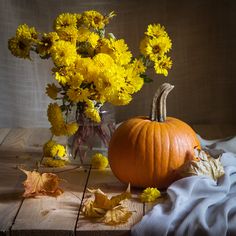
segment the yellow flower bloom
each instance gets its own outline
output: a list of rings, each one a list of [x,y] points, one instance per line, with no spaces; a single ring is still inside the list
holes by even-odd
[[[59,40],[59,37],[57,33],[55,32],[51,32],[47,34],[44,33],[42,38],[41,41],[38,42],[37,47],[37,51],[41,57],[44,57],[50,55],[50,50],[52,46],[55,42]]]
[[[31,27],[31,28],[26,24],[21,24],[23,25],[19,25],[16,31],[16,36],[17,38],[21,38],[25,40],[31,41],[35,41],[37,38],[38,34],[34,27]]]
[[[141,41],[140,43],[140,47],[139,47],[141,54],[144,54],[142,55],[147,56],[146,50],[149,40],[149,38],[148,37],[144,37]]]
[[[53,145],[51,149],[51,156],[54,157],[56,156],[60,158],[64,157],[66,153],[65,147],[63,145],[57,144],[55,145]]]
[[[110,102],[114,105],[127,105],[132,99],[131,95],[130,94],[123,91],[120,91],[116,97],[112,97],[111,101]]]
[[[72,44],[76,44],[76,41],[78,37],[78,32],[77,28],[76,28],[72,26],[67,26],[69,27],[61,28],[57,31],[57,33],[59,36],[61,40],[67,41],[71,43]]]
[[[78,42],[86,42],[90,43],[90,45],[94,48],[95,48],[99,39],[99,35],[93,32],[92,32],[88,29],[84,27],[80,27],[78,30]]]
[[[161,196],[161,194],[159,190],[155,188],[149,188],[151,187],[147,188],[142,192],[142,194],[140,196],[140,200],[143,202],[152,202],[156,200],[157,198]]]
[[[75,134],[79,127],[77,123],[75,122],[71,122],[73,123],[65,124],[65,128],[66,132],[65,130],[65,135],[70,136],[74,134]]]
[[[49,122],[51,123],[52,127],[59,127],[63,125],[64,124],[64,120],[62,112],[60,108],[57,103],[50,103],[48,107],[47,113]]]
[[[169,75],[168,74],[168,69],[171,69],[172,65],[172,59],[171,61],[170,57],[164,56],[159,59],[160,60],[155,61],[155,63],[154,67],[157,74],[163,74],[165,76]]]
[[[53,74],[54,72],[55,78],[59,84],[65,85],[69,80],[70,78],[70,72],[68,71],[68,67],[60,67],[58,68],[53,68],[52,70]]]
[[[54,28],[56,31],[61,29],[62,28],[68,27],[71,26],[75,28],[77,27],[77,19],[78,15],[69,13],[63,13],[61,14],[55,19],[54,24]]]
[[[114,61],[111,56],[107,55],[109,54],[101,53],[96,54],[93,58],[93,60],[96,66],[97,65],[103,72],[103,70],[108,69],[114,65]]]
[[[102,170],[106,168],[108,165],[108,161],[107,157],[103,156],[101,153],[97,153],[93,155],[91,161],[92,167],[98,169]]]
[[[73,63],[76,60],[77,54],[75,45],[74,45],[69,42],[60,40],[60,41],[55,42],[51,49],[51,56],[53,61],[58,67],[63,66],[68,66]]]
[[[167,36],[167,32],[165,31],[165,27],[160,25],[161,24],[152,24],[148,25],[147,31],[145,33],[147,36],[154,37]]]
[[[128,47],[124,40],[122,39],[117,40],[112,38],[108,39],[104,38],[106,39],[101,40],[98,48],[98,52],[109,54],[114,60],[118,65],[125,65],[127,64],[131,61],[132,55],[130,51],[128,51]]]
[[[53,83],[51,84],[47,84],[46,91],[46,93],[50,98],[55,100],[57,97],[57,93],[59,92],[59,88],[57,88],[57,86]]]
[[[99,114],[99,111],[94,107],[87,106],[89,107],[85,108],[85,112],[84,112],[87,118],[92,119],[90,120],[94,121],[98,123],[101,122],[101,118]]]
[[[149,56],[152,61],[156,61],[158,58],[158,57],[162,56],[166,53],[171,49],[172,44],[169,38],[167,37],[158,37],[160,38],[155,38],[148,40],[148,43],[146,49],[146,55]]]
[[[97,77],[100,71],[100,68],[96,65],[95,65],[94,61],[90,58],[80,58],[75,61],[75,70],[81,74],[86,82],[93,82]]]
[[[18,37],[14,37],[10,39],[9,38],[8,44],[8,48],[14,56],[21,58],[30,58],[30,50],[31,46],[29,42],[24,40],[24,39]]]
[[[79,73],[74,74],[76,75],[70,76],[70,80],[68,81],[68,85],[69,85],[74,88],[79,88],[81,84],[84,80],[84,79],[83,75],[78,72]]]
[[[84,89],[71,87],[71,88],[68,89],[67,93],[66,93],[70,100],[76,103],[85,101],[90,95],[90,93],[88,89]]]
[[[83,12],[82,16],[82,20],[84,25],[89,28],[99,29],[103,29],[105,26],[107,22],[105,17],[100,13],[96,11],[92,10],[88,11]]]
[[[42,164],[47,167],[62,167],[66,165],[67,163],[67,161],[59,159],[48,158],[44,158]]]
[[[52,147],[56,144],[56,142],[52,140],[50,140],[46,142],[43,146],[43,156],[46,157],[50,157],[51,155],[51,151]]]

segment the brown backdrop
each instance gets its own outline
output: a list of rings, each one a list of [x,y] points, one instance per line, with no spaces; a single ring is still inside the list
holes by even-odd
[[[112,31],[118,38],[124,38],[135,55],[138,55],[139,42],[148,24],[156,22],[164,25],[173,41],[173,49],[171,53],[174,63],[168,77],[158,76],[149,71],[149,75],[155,80],[150,84],[146,84],[129,105],[121,107],[116,107],[116,115],[118,122],[135,115],[148,115],[152,96],[159,85],[166,81],[173,84],[175,88],[168,98],[168,114],[182,119],[190,123],[220,123],[231,124],[236,122],[236,101],[235,97],[236,83],[236,22],[235,18],[236,10],[236,0],[154,0],[116,0],[76,0],[0,0],[0,7],[0,122],[0,126],[19,126],[23,127],[36,126],[49,126],[46,115],[47,104],[51,101],[44,94],[45,84],[53,80],[50,76],[50,64],[46,61],[42,61],[36,56],[32,62],[14,58],[7,49],[7,39],[13,35],[17,26],[23,22],[35,27],[40,31],[50,31],[53,20],[60,12],[80,12],[85,10],[94,9],[106,13],[114,10],[117,14],[108,27],[108,31]]]

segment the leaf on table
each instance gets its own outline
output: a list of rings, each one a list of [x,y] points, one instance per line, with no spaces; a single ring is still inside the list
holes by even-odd
[[[216,181],[217,179],[223,175],[224,175],[224,169],[222,164],[220,161],[220,155],[218,158],[214,158],[208,154],[208,153],[203,150],[196,148],[194,150],[194,156],[192,156],[191,160],[189,160],[181,167],[179,171],[182,176],[201,175],[209,176],[211,178]]]
[[[107,195],[99,189],[92,190],[88,189],[88,191],[94,194],[94,198],[91,198],[87,199],[83,205],[82,212],[85,217],[94,218],[100,218],[100,221],[106,224],[112,225],[121,224],[127,222],[132,213],[124,207],[123,207],[121,203],[123,200],[131,198],[130,188],[130,184],[126,191],[113,197],[109,199]]]
[[[42,173],[42,174],[34,170],[35,171],[28,171],[23,169],[19,169],[22,171],[27,175],[27,179],[23,182],[25,190],[23,197],[33,197],[41,195],[46,195],[56,197],[62,194],[63,190],[59,188],[59,184],[60,180],[58,176],[56,174],[50,173]]]
[[[84,204],[82,210],[83,214],[87,217],[97,218],[99,217],[103,217],[105,215],[106,211],[105,209],[100,208],[96,208],[94,205],[94,200],[90,199],[87,199]]]
[[[107,198],[109,197],[99,189],[93,190],[88,189],[88,191],[94,194],[95,198],[94,203],[94,207],[100,208],[108,210],[111,209],[116,206],[123,200],[131,198],[130,187],[130,185],[129,185],[126,191],[122,193],[112,197],[111,199]]]
[[[109,225],[114,225],[126,223],[132,214],[128,209],[120,205],[117,206],[110,210],[108,210],[102,219],[102,222]]]

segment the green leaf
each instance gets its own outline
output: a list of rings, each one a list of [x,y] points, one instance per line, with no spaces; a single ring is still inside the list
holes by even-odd
[[[145,74],[141,74],[140,77],[143,78],[145,83],[149,83],[154,81],[153,80]]]

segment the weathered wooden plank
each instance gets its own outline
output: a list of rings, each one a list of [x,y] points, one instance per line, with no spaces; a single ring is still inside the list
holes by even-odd
[[[142,218],[143,214],[143,204],[137,200],[137,189],[133,195],[134,199],[128,200],[125,201],[125,205],[133,212],[132,216],[126,224],[115,226],[110,226],[100,223],[94,223],[87,219],[85,219],[80,213],[79,220],[77,226],[76,233],[81,236],[94,235],[94,236],[103,235],[111,236],[116,235],[130,235],[130,228]],[[110,169],[107,169],[103,171],[96,170],[92,170],[89,179],[87,187],[94,189],[99,188],[110,196],[123,192],[128,187],[118,181],[117,177],[116,179]],[[86,193],[85,196],[85,200],[92,194]]]
[[[24,168],[32,169],[36,167],[36,162],[40,160],[42,156],[41,151],[42,148],[41,143],[46,141],[50,136],[46,137],[45,133],[39,132],[35,129],[24,131],[24,129],[18,129],[14,130],[10,130],[8,134],[3,140],[2,144],[0,147],[0,210],[0,235],[9,235],[9,230],[13,223],[18,211],[19,207],[21,206],[23,189],[22,183],[25,177],[23,173],[16,166],[26,167]],[[31,148],[30,145],[31,145],[37,148]]]
[[[0,148],[2,150],[18,152],[25,151],[41,152],[43,144],[50,138],[51,134],[49,129],[45,128],[18,128],[16,129],[11,129],[7,136],[2,143],[1,147]]]
[[[5,138],[8,134],[10,132],[10,128],[0,128],[0,145],[1,145]]]
[[[85,186],[89,173],[88,169],[75,168],[69,169],[68,165],[65,169],[42,169],[39,171],[46,172],[53,172],[57,171],[58,176],[62,179],[61,186],[65,192],[60,196],[56,198],[44,196],[33,198],[25,199],[20,209],[11,231],[11,236],[16,236],[35,235],[33,236],[50,235],[65,236],[74,235],[75,226],[77,221],[80,205],[82,198]]]
[[[27,157],[26,155],[25,158],[20,158],[16,154],[4,152],[0,151],[0,180],[1,178],[0,185],[0,229],[1,235],[6,235],[13,222],[19,208],[21,204],[22,199],[21,194],[22,196],[23,188],[22,183],[24,179],[24,175],[16,166],[26,166],[29,168],[35,167],[35,160],[39,160],[41,157],[41,153],[27,153]],[[21,156],[24,157],[24,155]]]

